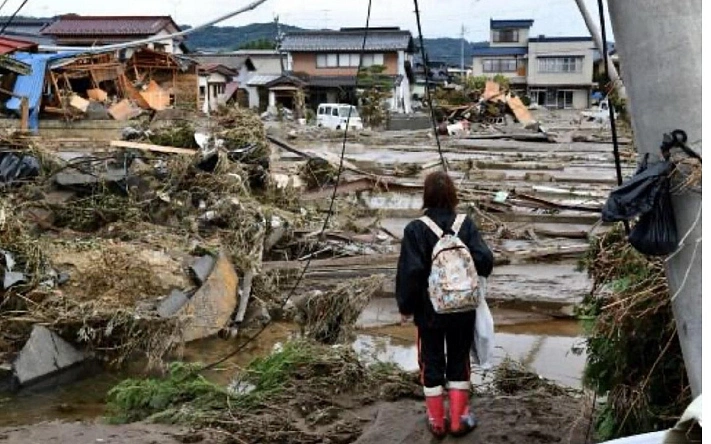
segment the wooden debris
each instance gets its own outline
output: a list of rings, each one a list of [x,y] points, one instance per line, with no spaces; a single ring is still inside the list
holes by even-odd
[[[198,151],[190,149],[171,147],[142,143],[126,141],[111,141],[109,146],[116,148],[138,149],[139,150],[173,154],[194,155]]]
[[[136,117],[141,114],[142,110],[134,106],[133,106],[132,102],[127,99],[125,99],[113,105],[108,109],[108,113],[117,121],[124,121],[129,120]]]
[[[514,114],[519,122],[523,124],[526,128],[530,125],[535,124],[535,119],[532,118],[531,114],[527,108],[520,99],[520,98],[512,96],[507,97],[507,104]]]
[[[139,93],[140,94],[152,110],[160,111],[165,109],[170,105],[171,99],[169,93],[158,85],[155,81],[151,80],[146,90]]]
[[[87,94],[89,98],[89,99],[100,102],[106,102],[108,99],[108,94],[103,90],[99,88],[94,88],[96,89],[91,89],[87,90]]]
[[[86,112],[89,106],[90,102],[87,100],[75,94],[73,94],[70,99],[70,103],[69,101],[70,106],[82,112]]]

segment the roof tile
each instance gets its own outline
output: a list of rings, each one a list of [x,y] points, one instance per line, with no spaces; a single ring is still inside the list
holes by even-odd
[[[300,52],[347,51],[362,51],[365,31],[311,31],[295,32],[286,34],[280,48],[285,51]],[[365,51],[396,51],[412,49],[413,45],[412,35],[409,31],[389,30],[374,30],[367,33]]]
[[[42,30],[42,35],[64,36],[122,35],[151,35],[157,33],[169,25],[177,26],[170,16],[63,16]]]

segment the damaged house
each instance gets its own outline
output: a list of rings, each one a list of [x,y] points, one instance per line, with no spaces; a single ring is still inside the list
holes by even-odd
[[[288,75],[301,79],[307,92],[309,106],[315,110],[320,103],[347,103],[356,104],[356,79],[365,32],[363,28],[343,28],[338,31],[303,31],[286,33],[279,49],[287,54],[287,67]],[[378,65],[384,67],[383,74],[390,77],[393,83],[393,89],[388,100],[389,110],[393,112],[411,113],[410,86],[413,80],[412,67],[412,60],[415,47],[411,32],[394,28],[371,28],[368,32],[364,57],[361,65],[366,68]],[[272,87],[284,87],[284,82],[288,83],[288,78],[283,81],[271,80]],[[277,90],[269,89],[270,103],[277,101]]]
[[[198,66],[199,82],[200,109],[204,111],[213,111],[217,109],[219,105],[227,102],[236,92],[236,87],[239,84],[233,84],[233,78],[237,75],[236,71],[224,65],[218,64],[206,64]],[[231,86],[228,92],[228,85]]]
[[[551,108],[566,109],[583,109],[589,107],[590,94],[593,86],[593,71],[594,45],[592,37],[529,37],[530,29],[533,25],[534,20],[490,20],[490,41],[487,46],[473,48],[473,75],[492,77],[499,75],[508,77],[512,90],[527,94],[533,103]]]
[[[21,115],[22,98],[27,98],[29,111],[29,127],[34,130],[38,129],[40,113],[48,117],[53,115],[66,120],[92,119],[96,120],[105,119],[126,120],[138,116],[144,111],[158,111],[168,108],[198,109],[199,100],[197,66],[195,62],[180,56],[143,48],[134,52],[127,62],[120,61],[113,52],[91,54],[75,52],[45,53],[16,52],[8,59],[32,69],[19,73],[3,84],[10,96],[4,108]]]

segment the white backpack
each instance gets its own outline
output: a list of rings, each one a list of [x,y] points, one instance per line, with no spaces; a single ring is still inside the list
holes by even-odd
[[[431,271],[428,281],[428,293],[436,314],[445,314],[476,310],[479,301],[478,276],[472,256],[468,248],[458,236],[460,230],[466,218],[466,215],[457,215],[451,229],[454,235],[445,234],[436,223],[426,216],[420,218],[439,239],[432,252],[432,264]]]

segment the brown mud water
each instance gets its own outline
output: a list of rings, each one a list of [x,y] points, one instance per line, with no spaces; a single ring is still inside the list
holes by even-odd
[[[0,398],[0,436],[7,435],[12,443],[39,442],[53,436],[76,436],[80,433],[117,443],[129,436],[136,442],[173,442],[171,434],[187,433],[174,428],[165,436],[163,428],[150,425],[112,427],[101,424],[106,411],[106,393],[124,378],[131,376],[131,367],[122,373],[101,373],[80,381],[51,390],[20,393],[12,397]],[[480,394],[474,398],[474,408],[485,424],[476,436],[495,442],[566,442],[567,438],[553,434],[545,428],[545,423],[555,415],[577,413],[580,431],[573,427],[566,432],[580,439],[585,428],[582,419],[589,410],[587,399],[579,392],[569,392],[553,384],[534,388],[534,395],[523,391],[501,397],[490,394],[497,384],[496,379],[490,377],[485,381],[477,378],[473,381]],[[368,390],[345,396],[344,400],[325,402],[340,412],[337,418],[351,431],[337,438],[327,419],[318,420],[326,425],[310,424],[310,436],[280,441],[270,434],[261,441],[255,436],[249,442],[429,442],[425,430],[421,402],[407,399],[420,397],[419,388],[414,379],[404,384],[394,382],[395,392],[382,398],[375,392],[367,396]],[[580,331],[576,323],[569,321],[551,322],[502,326],[497,333],[497,361],[509,365],[508,358],[519,360],[523,366],[561,384],[574,388],[579,387],[583,357],[570,353],[570,349],[579,339]],[[387,363],[396,364],[407,371],[416,370],[416,352],[413,326],[390,326],[359,331],[351,347],[365,364]],[[242,353],[204,376],[223,387],[241,388],[233,377],[253,360],[270,354],[298,335],[298,327],[292,324],[274,323]],[[215,338],[196,342],[186,347],[182,356],[186,362],[212,362],[232,347],[223,339]],[[511,426],[499,426],[515,417],[521,422],[514,432],[503,433]],[[220,437],[203,430],[198,434],[207,442]],[[73,421],[81,421],[86,425],[80,426]]]

